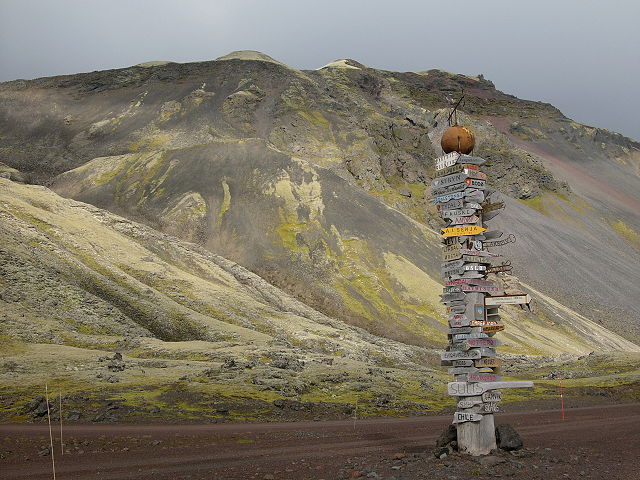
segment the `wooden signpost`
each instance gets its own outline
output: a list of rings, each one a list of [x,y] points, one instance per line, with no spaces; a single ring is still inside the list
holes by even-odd
[[[496,356],[496,349],[502,342],[493,336],[505,328],[498,314],[500,305],[528,305],[531,300],[529,295],[503,295],[499,285],[486,279],[488,274],[508,275],[512,268],[509,261],[491,265],[491,259],[501,256],[486,249],[516,242],[514,234],[504,237],[501,231],[487,231],[485,223],[503,211],[505,204],[501,201],[490,201],[495,190],[487,185],[487,175],[479,169],[486,161],[479,157],[452,152],[436,160],[436,177],[432,182],[433,200],[441,216],[449,224],[441,230],[444,243],[442,273],[446,282],[440,299],[447,307],[449,328],[447,332],[449,343],[446,351],[441,352],[442,365],[450,366],[449,373],[454,375],[454,381],[448,384],[448,394],[458,399],[453,421],[456,426],[459,452],[475,455],[486,455],[496,448],[493,414],[500,411],[501,394],[497,390],[507,388],[530,388],[534,383],[526,381],[503,381],[497,374],[502,362]]]

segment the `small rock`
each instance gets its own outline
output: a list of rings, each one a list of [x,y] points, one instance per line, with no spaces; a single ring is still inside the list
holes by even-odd
[[[397,465],[396,466],[392,466],[391,469],[394,470],[400,470],[401,468],[401,466]]]
[[[398,460],[405,458],[407,456],[406,453],[399,453],[401,452],[394,454],[393,459]]]
[[[483,466],[488,467],[493,467],[502,463],[504,463],[507,461],[503,458],[491,455],[486,456],[482,457],[477,461]]]
[[[362,477],[363,473],[364,472],[358,471],[353,471],[350,476],[350,478],[358,478]]]

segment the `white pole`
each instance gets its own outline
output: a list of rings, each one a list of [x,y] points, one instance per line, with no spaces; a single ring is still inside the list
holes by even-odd
[[[48,390],[48,386],[49,385],[45,384],[45,388],[47,407],[47,412],[49,429],[50,439],[50,443],[52,463],[53,479],[54,480],[56,479],[55,468],[54,450],[52,432],[50,412],[49,403]]]

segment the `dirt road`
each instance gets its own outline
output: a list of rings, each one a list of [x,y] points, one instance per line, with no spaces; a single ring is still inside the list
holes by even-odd
[[[565,421],[560,421],[560,411],[545,411],[506,413],[497,416],[497,423],[511,423],[524,439],[526,449],[515,455],[502,453],[484,465],[473,459],[451,455],[443,459],[434,458],[431,451],[437,437],[452,419],[446,417],[394,418],[342,421],[252,424],[187,425],[64,425],[65,453],[60,456],[58,424],[53,429],[57,479],[154,479],[310,479],[373,478],[390,480],[490,478],[541,479],[585,478],[615,480],[640,478],[636,462],[640,457],[640,404],[570,409]],[[0,479],[51,479],[51,458],[48,454],[49,432],[45,425],[0,425]]]

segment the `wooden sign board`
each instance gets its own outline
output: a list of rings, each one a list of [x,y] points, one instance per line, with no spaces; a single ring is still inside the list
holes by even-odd
[[[502,246],[511,243],[515,243],[516,239],[515,235],[511,234],[506,238],[507,239],[492,241],[484,241],[483,244],[486,247],[491,247]]]
[[[499,325],[500,324],[496,321],[486,320],[471,320],[471,327],[481,327],[483,328],[487,326]]]
[[[475,209],[471,208],[458,208],[454,210],[441,210],[439,215],[443,218],[462,217],[468,217],[476,213]]]
[[[496,413],[500,412],[500,409],[497,403],[483,403],[481,409],[482,413]]]
[[[472,216],[461,216],[451,217],[450,220],[452,225],[470,224],[474,224],[478,222],[480,218],[474,215],[470,215]]]
[[[465,178],[467,179],[463,181],[469,187],[481,190],[485,189],[486,185],[486,184],[485,180],[482,180],[470,178]]]
[[[495,333],[501,331],[505,329],[505,326],[501,324],[496,324],[498,325],[486,325],[482,327],[482,331],[486,333]]]
[[[477,339],[469,339],[464,342],[468,348],[489,347],[493,348],[501,345],[501,341],[499,339],[491,338],[481,338]]]
[[[483,358],[475,360],[474,361],[474,365],[477,367],[489,367],[493,368],[498,367],[501,365],[501,360],[497,358]]]
[[[500,381],[501,377],[493,374],[479,373],[471,373],[467,375],[467,382],[493,382]]]
[[[485,383],[481,382],[476,383],[458,382],[449,382],[447,387],[449,396],[479,396],[488,391],[506,388],[533,388],[533,382],[529,381],[500,381],[498,382],[489,382]]]
[[[460,172],[461,173],[457,173],[445,176],[432,180],[431,185],[433,187],[442,187],[456,184],[463,183],[467,180],[468,176],[464,173]]]
[[[441,203],[436,206],[436,207],[439,211],[446,210],[450,210],[463,208],[465,206],[462,198],[458,199],[452,199],[445,203]]]
[[[488,338],[490,338],[485,333],[479,332],[477,333],[462,333],[454,334],[453,336],[453,340],[459,341],[471,339]]]
[[[441,352],[441,360],[461,360],[465,359],[472,360],[481,358],[481,354],[479,350],[471,350],[467,351],[453,351]]]
[[[459,412],[455,412],[454,417],[453,423],[455,424],[467,422],[477,422],[482,421],[483,415],[476,413]]]
[[[464,226],[450,227],[441,229],[442,231],[442,235],[446,237],[476,235],[485,232],[486,228],[474,225]]]
[[[471,408],[475,406],[475,405],[482,404],[481,400],[474,399],[474,400],[469,399],[466,399],[458,401],[457,406],[458,408],[463,409]]]
[[[501,401],[501,392],[497,391],[490,391],[482,394],[482,401],[485,402],[492,403]]]
[[[464,168],[463,171],[469,178],[482,180],[486,182],[487,176],[487,175],[477,169]]]
[[[458,192],[442,195],[435,196],[432,201],[434,203],[445,203],[450,201],[454,199],[460,199],[464,198],[467,194],[463,191],[459,191],[461,192]]]
[[[474,190],[470,189],[464,191],[464,195],[465,199],[467,199],[471,201],[481,202],[485,200],[484,192],[480,190]]]
[[[462,293],[450,293],[452,294],[448,294],[440,295],[442,301],[444,302],[458,300],[464,300],[466,294]]]
[[[494,265],[487,268],[487,272],[489,273],[508,272],[512,271],[513,268],[510,261],[505,261],[507,262],[504,262],[500,265]]]
[[[474,360],[460,359],[456,360],[452,360],[452,366],[454,367],[473,366],[473,364]]]
[[[452,152],[443,156],[442,156],[435,159],[435,167],[436,171],[438,171],[451,166],[457,163],[459,158],[461,154],[457,152]],[[465,162],[468,163],[474,163],[472,162]]]
[[[453,307],[447,307],[447,313],[463,313],[467,310],[465,306],[463,305],[457,305]]]
[[[482,263],[486,264],[490,263],[489,257],[466,254],[463,254],[462,260],[466,262],[475,263]]]
[[[485,300],[485,306],[500,305],[528,304],[531,302],[531,296],[527,294],[525,295],[509,295],[486,297]]]
[[[484,257],[494,257],[492,258],[500,257],[501,255],[486,251],[482,250],[468,249],[461,249],[462,254],[465,255],[472,255]]]
[[[469,285],[464,285],[466,286],[461,286],[461,291],[466,292],[472,292],[497,293],[500,289],[496,286]]]
[[[453,293],[462,293],[462,286],[446,286],[443,288],[443,292],[444,294]]]
[[[465,154],[461,154],[458,159],[460,163],[464,163],[476,165],[483,165],[486,161],[486,160],[480,157],[467,155]]]
[[[460,250],[456,250],[458,251],[453,251],[444,253],[443,255],[443,259],[445,262],[454,260],[462,258],[462,254]]]
[[[443,269],[458,268],[463,266],[465,262],[463,261],[465,260],[459,259],[461,260],[449,261],[441,264],[441,268]]]

